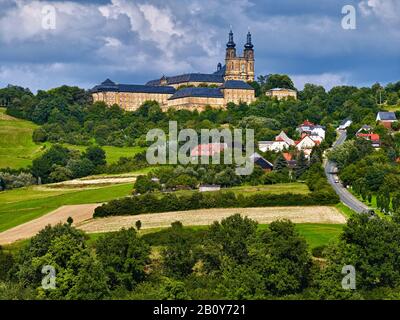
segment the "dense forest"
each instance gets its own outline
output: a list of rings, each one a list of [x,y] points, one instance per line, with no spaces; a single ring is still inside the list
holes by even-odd
[[[0,299],[192,299],[400,299],[400,267],[398,258],[400,245],[400,225],[397,216],[391,221],[378,218],[370,219],[365,215],[355,215],[348,221],[339,240],[325,247],[317,247],[310,251],[304,238],[297,232],[293,223],[284,220],[271,223],[268,228],[260,228],[256,221],[234,215],[203,229],[197,230],[183,227],[179,222],[172,223],[171,228],[155,233],[139,236],[134,228],[107,234],[94,239],[75,229],[68,224],[46,227],[25,246],[11,254],[4,250],[0,250]],[[56,287],[49,290],[44,290],[42,268],[46,264],[56,269]],[[353,266],[356,271],[353,289],[342,285],[347,273],[342,271],[345,266]]]

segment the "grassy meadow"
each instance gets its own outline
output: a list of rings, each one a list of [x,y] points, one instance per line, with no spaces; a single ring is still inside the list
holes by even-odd
[[[90,189],[75,190],[63,189],[50,190],[46,189],[40,189],[40,187],[31,187],[12,190],[0,193],[0,232],[4,231],[11,228],[39,217],[56,209],[64,205],[86,204],[93,203],[99,203],[126,196],[131,193],[133,186],[132,184],[117,185]]]
[[[51,145],[51,143],[36,144],[32,140],[33,131],[39,127],[32,122],[11,117],[5,114],[6,108],[0,108],[0,168],[4,168],[9,167],[15,169],[26,167],[31,164],[33,159],[39,156],[47,150]],[[145,149],[141,147],[123,147],[103,146],[106,156],[107,163],[113,163],[118,161],[120,157],[131,157]],[[79,146],[64,144],[65,147],[81,151],[85,150],[87,146]]]
[[[0,168],[8,167],[15,168],[22,168],[28,166],[34,158],[38,156],[45,150],[45,146],[35,144],[32,140],[32,133],[38,127],[31,122],[14,118],[5,114],[5,108],[0,108]]]

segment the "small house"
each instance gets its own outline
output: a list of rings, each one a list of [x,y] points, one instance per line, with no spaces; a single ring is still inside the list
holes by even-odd
[[[392,123],[397,121],[397,118],[395,112],[378,112],[377,116],[376,121],[383,125],[385,127],[389,129],[393,128],[392,127]]]

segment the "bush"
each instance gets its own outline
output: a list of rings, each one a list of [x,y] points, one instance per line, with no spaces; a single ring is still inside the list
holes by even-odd
[[[324,257],[324,251],[326,248],[326,246],[324,245],[320,246],[318,246],[312,249],[312,255],[315,257],[320,258]]]

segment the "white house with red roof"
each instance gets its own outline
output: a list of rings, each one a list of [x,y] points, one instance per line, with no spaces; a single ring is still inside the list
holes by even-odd
[[[357,137],[367,139],[365,140],[371,141],[372,146],[375,148],[380,148],[381,145],[380,136],[379,134],[371,133],[357,133],[356,135]]]
[[[208,144],[200,144],[191,150],[191,157],[200,157],[204,156],[211,157],[222,152],[229,147],[226,143],[210,143]]]
[[[314,136],[314,140],[319,140],[321,143],[325,138],[326,128],[323,126],[317,125],[307,120],[305,120],[296,130],[301,134],[306,133],[307,135]]]

